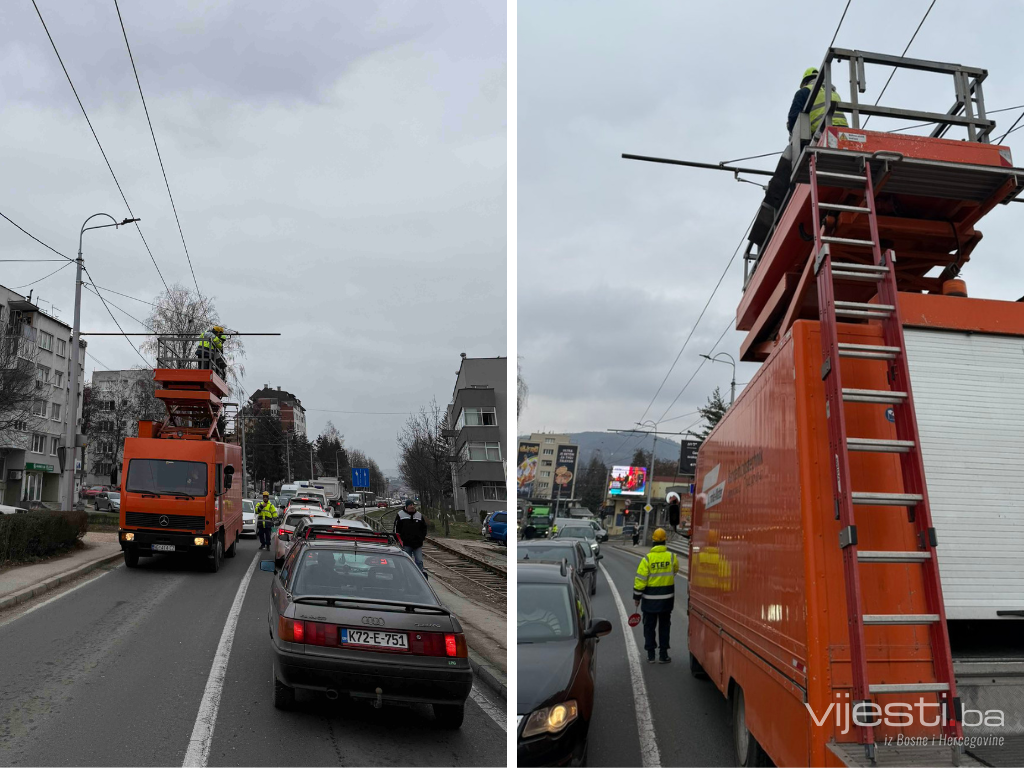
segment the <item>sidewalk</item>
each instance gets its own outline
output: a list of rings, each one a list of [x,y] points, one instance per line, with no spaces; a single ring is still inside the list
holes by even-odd
[[[431,578],[430,583],[440,599],[455,615],[463,626],[470,650],[470,660],[477,675],[496,692],[503,697],[507,696],[507,628],[506,617],[458,594],[437,578]]]
[[[82,540],[84,546],[69,553],[39,563],[24,565],[14,565],[0,571],[0,610],[7,608],[30,599],[67,581],[82,575],[105,563],[118,559],[122,555],[116,532],[87,532]]]

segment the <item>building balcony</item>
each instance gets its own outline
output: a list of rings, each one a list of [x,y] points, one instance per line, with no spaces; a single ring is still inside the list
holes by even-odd
[[[456,473],[457,485],[461,487],[473,482],[505,482],[505,472],[503,463],[499,461],[468,461],[457,466]]]

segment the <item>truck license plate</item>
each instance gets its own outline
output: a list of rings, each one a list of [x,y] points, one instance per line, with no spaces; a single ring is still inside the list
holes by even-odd
[[[408,650],[407,634],[403,633],[341,628],[341,635],[342,644]]]
[[[155,551],[161,551],[172,552],[176,550],[175,545],[169,544],[153,544],[151,548]]]

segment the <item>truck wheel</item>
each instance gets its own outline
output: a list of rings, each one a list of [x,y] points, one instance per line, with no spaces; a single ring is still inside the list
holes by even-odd
[[[771,765],[767,755],[753,735],[746,729],[745,704],[742,689],[737,686],[733,698],[733,724],[734,744],[737,755],[738,765],[748,767],[759,767]]]
[[[710,679],[700,663],[692,653],[690,653],[689,658],[690,672],[693,677],[697,679]]]
[[[215,573],[219,571],[221,566],[224,552],[223,545],[223,538],[218,534],[213,550],[213,554],[208,557],[207,567],[210,572]]]
[[[465,711],[465,704],[432,704],[435,719],[442,728],[455,730],[461,727],[463,723]]]
[[[137,568],[139,561],[139,554],[137,550],[133,548],[124,549],[124,554],[125,564],[127,568]]]
[[[224,552],[224,556],[228,558],[232,558],[236,556],[237,545],[239,536],[237,533],[236,536],[230,547]]]

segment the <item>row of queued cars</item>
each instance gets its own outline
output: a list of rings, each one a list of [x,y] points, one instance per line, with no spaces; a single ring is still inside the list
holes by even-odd
[[[274,657],[273,694],[275,707],[285,710],[295,707],[297,691],[319,693],[331,700],[344,696],[370,701],[376,708],[390,702],[430,704],[439,727],[455,729],[462,725],[473,678],[465,635],[459,620],[441,602],[411,557],[400,548],[393,533],[374,531],[364,520],[347,517],[338,519],[314,497],[298,494],[287,500],[270,543],[274,559],[261,561],[260,569],[272,573],[268,627]]]
[[[612,631],[611,621],[593,616],[591,598],[596,592],[601,539],[592,520],[577,518],[556,518],[557,532],[549,538],[520,541],[517,546],[517,658],[520,669],[529,669],[532,674],[519,676],[517,711],[517,764],[521,766],[548,765],[585,765],[589,726],[593,711],[596,682],[596,647],[599,639]]]

